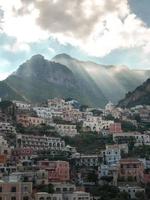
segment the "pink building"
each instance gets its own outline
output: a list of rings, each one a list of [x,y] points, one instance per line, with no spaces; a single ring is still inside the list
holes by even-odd
[[[121,123],[114,123],[112,124],[111,124],[109,129],[110,133],[113,133],[111,134],[116,133],[122,133]]]
[[[39,165],[40,169],[44,169],[48,171],[48,175],[49,181],[62,182],[69,181],[70,179],[69,167],[69,163],[65,161],[50,161],[46,160],[44,161],[39,161]]]
[[[148,169],[147,169],[144,171],[143,180],[142,182],[145,184],[150,183],[150,170]]]
[[[31,159],[31,158],[34,154],[33,149],[29,147],[25,147],[27,148],[16,148],[12,150],[12,155],[11,153],[12,157],[11,156],[12,160],[18,161],[16,160],[27,159],[25,160]]]

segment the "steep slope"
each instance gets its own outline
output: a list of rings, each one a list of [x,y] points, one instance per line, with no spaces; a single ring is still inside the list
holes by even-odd
[[[4,81],[0,81],[0,97],[3,97],[4,100],[14,100],[12,99],[21,100],[26,100],[23,98],[24,97],[20,95],[16,90],[11,87],[6,83]]]
[[[77,78],[78,76],[78,80],[81,84],[82,85],[86,83],[89,89],[90,88],[95,89],[95,93],[100,95],[98,96],[103,96],[106,100],[107,101],[111,100],[115,103],[117,103],[119,99],[123,98],[125,94],[129,91],[134,89],[146,79],[150,77],[150,71],[137,71],[131,70],[124,66],[111,66],[99,65],[95,63],[91,62],[83,62],[73,58],[65,54],[60,54],[51,59],[54,61],[65,65],[74,73]],[[102,103],[101,101],[100,104]]]
[[[62,64],[51,61],[46,60],[43,56],[39,55],[35,55],[29,60],[20,66],[19,69],[5,80],[9,86],[15,87],[19,94],[25,97],[29,101],[33,101],[33,102],[45,100],[49,98],[60,97],[65,97],[63,98],[72,97],[77,99],[82,102],[80,103],[87,104],[92,106],[96,105],[100,105],[104,106],[107,101],[106,99],[95,83],[92,84],[88,83],[92,80],[84,78],[89,74],[82,76],[83,80],[79,80],[78,75],[81,72],[77,68],[78,73],[73,73],[69,68]]]
[[[76,82],[74,76],[70,70],[63,65],[62,65],[58,63],[57,64],[44,59],[44,57],[40,55],[35,55],[37,56],[34,56],[29,60],[20,66],[19,69],[5,80],[8,86],[11,86],[16,89],[21,96],[25,96],[28,101],[33,101],[33,102],[46,100],[47,98],[60,97],[68,97],[69,95],[73,97],[77,97],[80,96]]]
[[[125,98],[120,101],[119,100],[118,106],[123,107],[130,107],[138,105],[150,105],[150,79],[146,79],[148,80],[142,84],[142,85],[138,87],[132,92],[128,92],[125,97]]]

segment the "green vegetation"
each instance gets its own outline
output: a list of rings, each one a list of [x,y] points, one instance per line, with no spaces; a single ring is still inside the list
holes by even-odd
[[[149,160],[150,158],[150,146],[148,145],[141,145],[143,146],[134,147],[132,150],[128,149],[130,150],[128,156],[131,157],[145,158]]]
[[[0,103],[0,109],[4,110],[4,111],[9,108],[9,107],[13,105],[14,104],[10,101],[6,100],[2,101]]]
[[[118,104],[119,106],[124,107],[132,107],[138,105],[150,105],[150,88],[149,90],[150,82],[150,77],[148,80],[138,87],[132,92],[128,92],[125,97],[125,98],[121,100]]]
[[[18,90],[16,90],[12,87],[7,84],[6,81],[0,81],[0,98],[1,96],[3,100],[23,100],[23,97],[16,91]]]
[[[64,141],[65,139],[66,144],[68,144],[77,148],[77,151],[83,153],[99,153],[101,149],[103,149],[105,148],[105,144],[111,144],[113,143],[112,138],[111,136],[107,137],[104,137],[100,135],[89,132],[90,133],[82,133],[72,138],[68,137],[63,137]]]
[[[98,186],[90,191],[90,193],[94,196],[98,196],[100,197],[99,200],[130,200],[129,195],[125,192],[120,192],[118,188],[114,186],[106,185],[102,185],[104,186]]]
[[[53,126],[45,125],[47,124],[42,124],[38,126],[24,127],[23,128],[22,124],[17,124],[16,127],[17,132],[23,133],[24,134],[28,134],[41,135],[45,135],[55,137],[59,137],[59,134],[56,132],[54,127]]]
[[[126,121],[122,121],[121,126],[122,126],[122,130],[125,132],[136,131],[137,130],[136,126],[135,126],[130,122]]]
[[[54,193],[54,188],[52,184],[44,185],[43,183],[42,185],[36,186],[35,187],[38,192],[46,192],[50,194]]]

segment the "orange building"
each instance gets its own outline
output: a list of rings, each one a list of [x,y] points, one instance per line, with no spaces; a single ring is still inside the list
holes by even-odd
[[[126,180],[130,179],[130,178],[137,182],[140,182],[143,178],[144,166],[142,162],[136,159],[123,159],[119,161],[119,177],[124,178]]]
[[[5,164],[7,159],[6,155],[0,155],[0,164]]]

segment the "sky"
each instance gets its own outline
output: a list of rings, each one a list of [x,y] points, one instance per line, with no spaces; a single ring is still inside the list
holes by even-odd
[[[149,12],[150,4],[150,0],[0,0],[0,80],[5,79],[10,74],[18,68],[18,66],[35,54],[42,54],[49,60],[57,54],[66,53],[76,58],[83,60],[88,60],[103,64],[125,65],[132,69],[150,69],[150,17]]]

